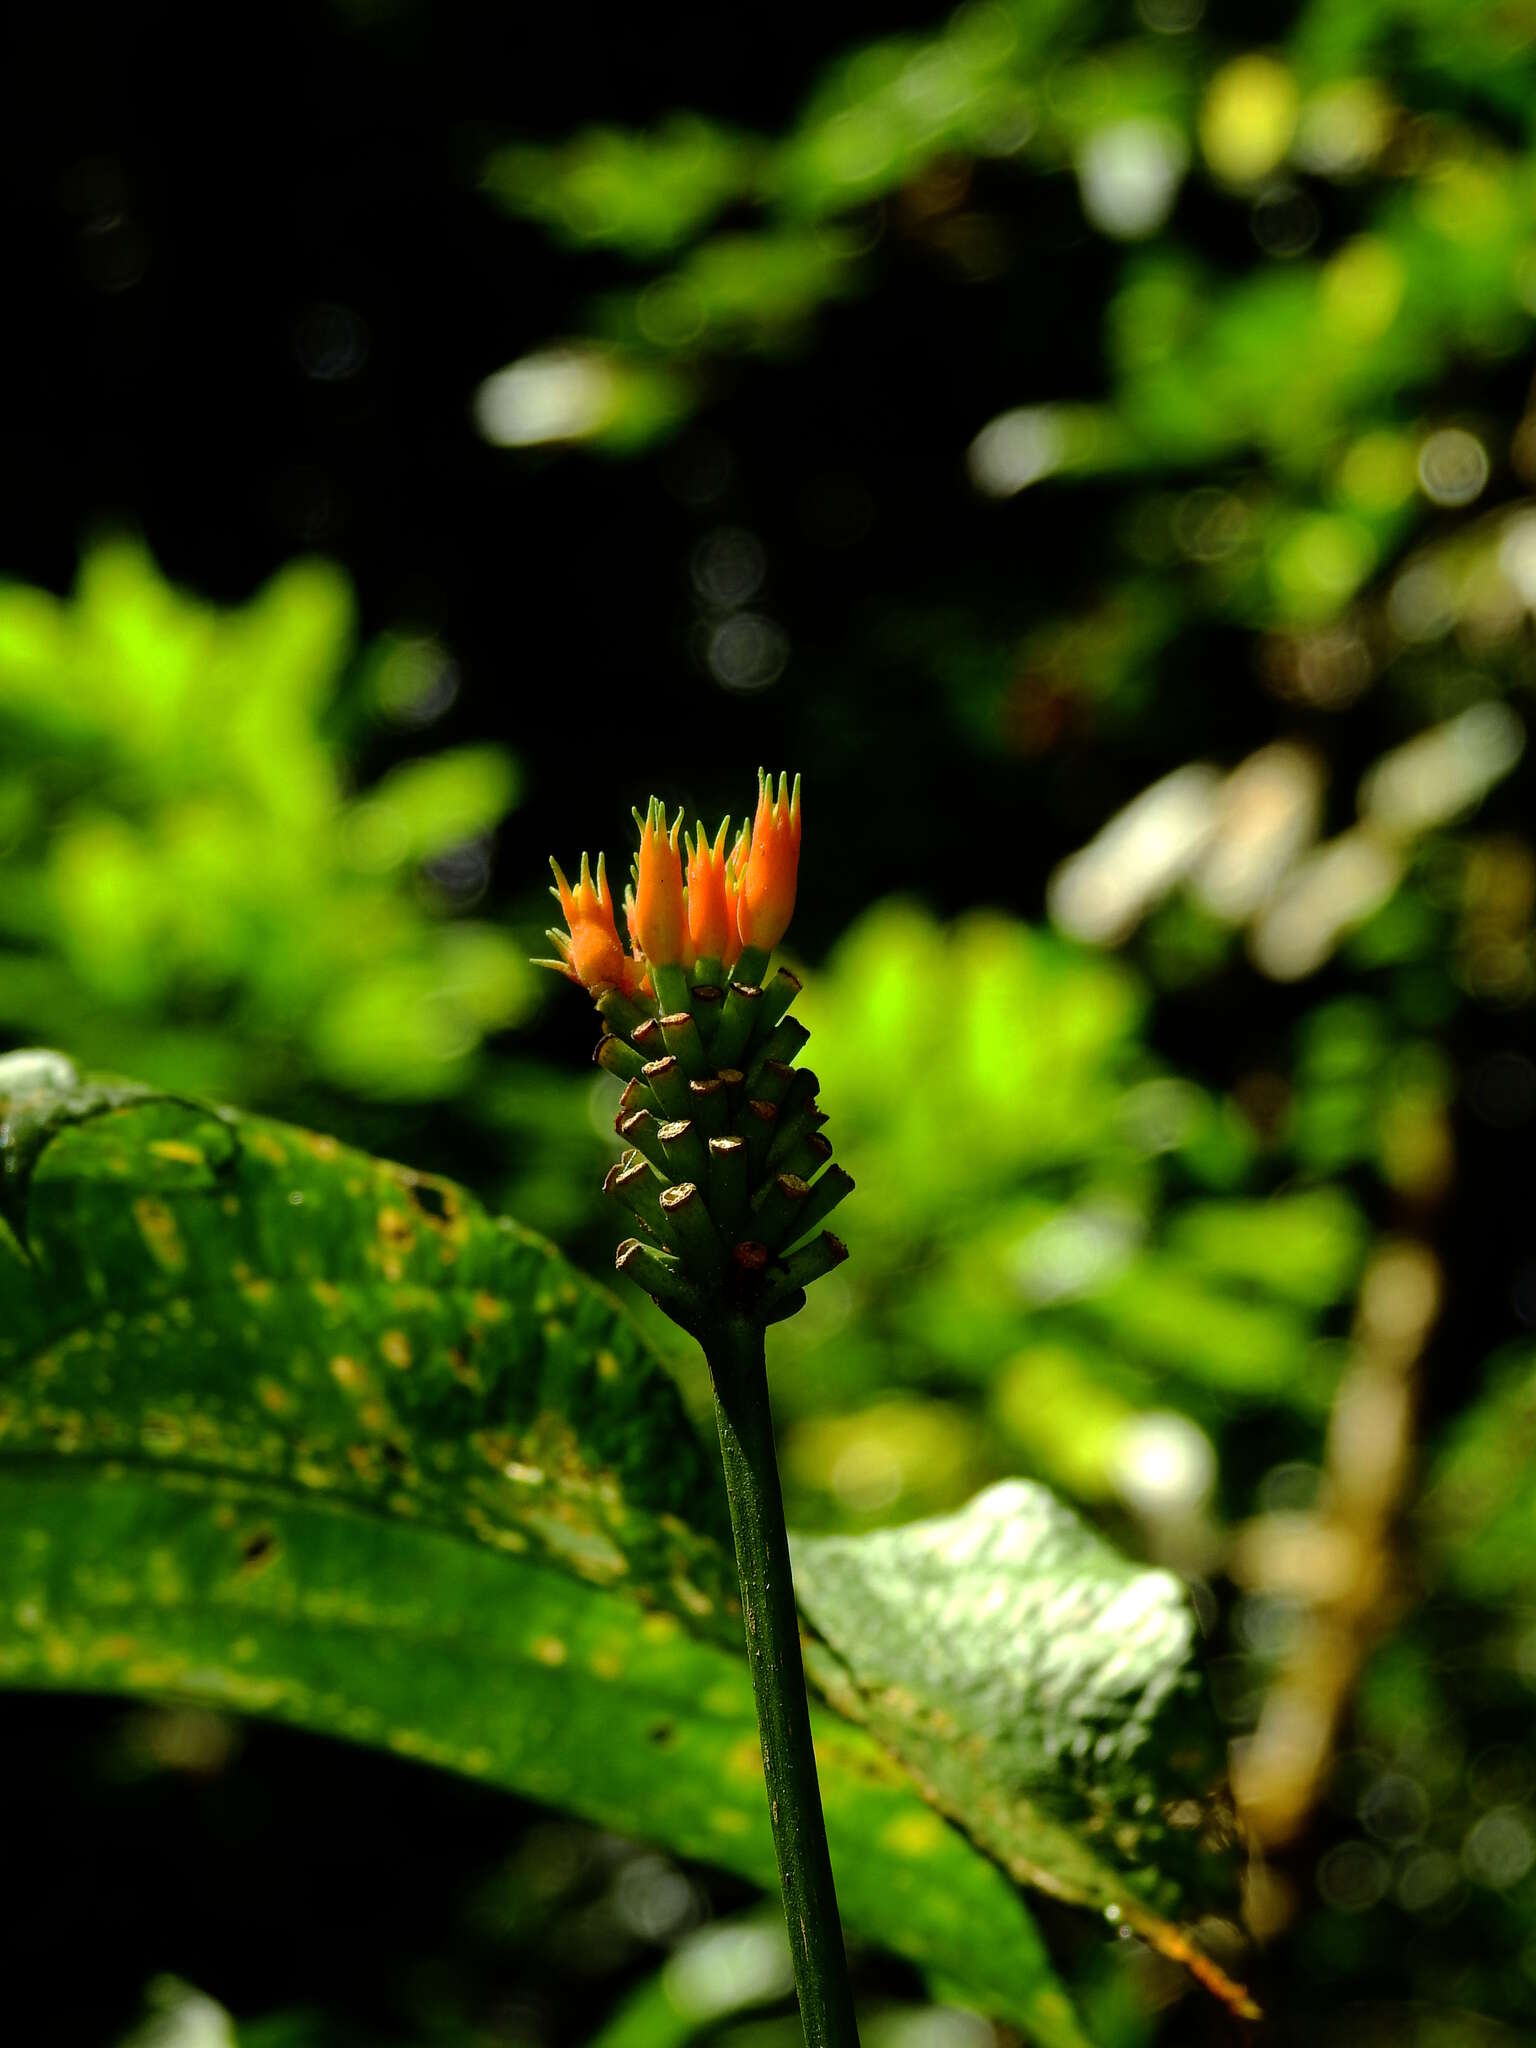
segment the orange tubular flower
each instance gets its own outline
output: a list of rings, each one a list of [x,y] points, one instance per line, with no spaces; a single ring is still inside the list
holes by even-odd
[[[798,775],[790,792],[787,776],[781,774],[776,800],[771,779],[760,769],[758,803],[741,880],[737,914],[738,928],[742,944],[770,953],[786,931],[794,909],[801,830],[800,781]]]
[[[689,932],[684,900],[680,835],[682,812],[668,829],[664,807],[653,797],[644,818],[634,813],[641,832],[633,906],[630,915],[631,934],[650,966],[688,965]]]
[[[550,860],[557,886],[550,891],[557,898],[568,927],[568,934],[553,929],[548,933],[561,958],[549,963],[591,992],[610,987],[627,988],[632,978],[632,965],[618,936],[603,856],[599,855],[595,885],[586,856],[582,855],[577,886],[573,891],[558,863]]]
[[[695,839],[687,841],[687,914],[694,959],[716,961],[726,964],[740,952],[735,915],[735,892],[728,885],[726,843],[731,820],[723,820],[712,846],[700,822]]]
[[[724,967],[728,970],[736,965],[743,949],[739,929],[739,909],[742,885],[751,845],[750,824],[744,820],[725,865],[724,883],[730,936],[722,957]]]

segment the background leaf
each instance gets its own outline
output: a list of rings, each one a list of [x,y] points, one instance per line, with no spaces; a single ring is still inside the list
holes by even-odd
[[[1171,1574],[1130,1565],[1038,1484],[1011,1482],[992,1487],[956,1514],[862,1536],[801,1539],[795,1563],[802,1604],[836,1657],[822,1681],[843,1711],[864,1722],[911,1767],[921,1784],[1018,1878],[1160,1936],[1144,1908],[1175,1908],[1182,1886],[1229,1910],[1235,1898],[1234,1827],[1222,1786],[1221,1743],[1189,1662],[1195,1623],[1184,1589]]]

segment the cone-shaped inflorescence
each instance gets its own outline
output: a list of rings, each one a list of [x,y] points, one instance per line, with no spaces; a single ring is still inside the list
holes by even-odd
[[[679,1321],[693,1328],[732,1313],[766,1325],[803,1301],[803,1288],[847,1255],[825,1225],[852,1182],[832,1160],[813,1072],[797,1064],[809,1035],[791,1011],[801,983],[786,967],[769,974],[769,959],[794,910],[801,822],[799,782],[760,776],[757,815],[733,838],[728,818],[711,838],[700,825],[691,837],[656,798],[636,818],[641,839],[625,901],[631,949],[620,946],[602,873],[573,892],[557,868],[557,901],[601,938],[562,945],[555,966],[593,993],[605,1026],[593,1057],[626,1084],[615,1126],[627,1150],[605,1185],[637,1234],[622,1244],[617,1263]]]
[[[857,2032],[819,1794],[768,1393],[764,1330],[804,1306],[806,1289],[848,1255],[825,1221],[853,1184],[832,1158],[814,1072],[797,1064],[810,1035],[791,1012],[801,984],[788,969],[767,970],[794,908],[801,823],[799,786],[760,775],[757,813],[733,840],[730,821],[680,842],[681,825],[655,797],[636,818],[641,839],[625,901],[629,951],[619,938],[604,863],[581,863],[575,889],[554,869],[568,932],[552,934],[559,957],[547,963],[592,993],[605,1026],[593,1057],[623,1084],[615,1125],[625,1149],[603,1183],[625,1218],[616,1264],[700,1341],[710,1367],[742,1594],[744,1629],[762,1742],[763,1772],[807,2048],[857,2048]]]

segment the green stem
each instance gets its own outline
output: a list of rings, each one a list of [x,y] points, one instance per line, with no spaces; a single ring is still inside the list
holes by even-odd
[[[743,1318],[732,1317],[704,1331],[703,1341],[714,1385],[717,1417],[741,1586],[745,1632],[760,1731],[767,1795],[806,2048],[857,2048],[858,2037],[817,1778],[767,1384],[763,1330]]]

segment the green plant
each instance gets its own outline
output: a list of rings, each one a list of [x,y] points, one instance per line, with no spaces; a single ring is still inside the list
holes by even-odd
[[[727,855],[731,822],[689,844],[686,889],[676,820],[653,798],[644,819],[627,911],[634,954],[621,947],[601,856],[594,883],[584,855],[576,891],[554,867],[567,930],[552,932],[562,971],[592,993],[608,1027],[594,1058],[626,1080],[617,1129],[631,1147],[604,1184],[632,1214],[642,1234],[624,1239],[616,1260],[703,1347],[713,1389],[771,1821],[803,2029],[812,2048],[849,2048],[858,2038],[817,1778],[767,1380],[764,1331],[804,1303],[805,1289],[847,1257],[842,1242],[818,1227],[853,1185],[831,1159],[814,1074],[793,1064],[807,1037],[791,1008],[800,983],[784,969],[768,983],[765,970],[793,912],[801,830],[800,785],[781,777],[777,798],[760,770],[758,812]]]

